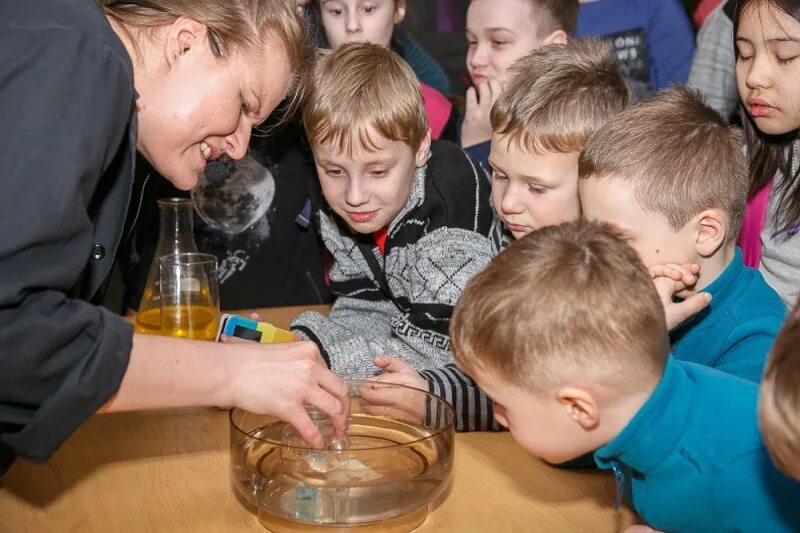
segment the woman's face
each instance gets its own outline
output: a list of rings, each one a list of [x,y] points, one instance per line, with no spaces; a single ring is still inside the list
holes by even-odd
[[[405,13],[405,0],[321,0],[321,18],[329,44],[334,49],[351,42],[368,42],[389,48],[395,25],[403,20]]]
[[[758,2],[745,9],[741,16],[736,35],[736,75],[741,101],[760,131],[769,135],[785,134],[800,128],[800,93],[796,90],[800,85],[800,23],[770,2]]]
[[[166,43],[146,52],[155,68],[146,69],[135,81],[140,97],[137,103],[139,132],[137,147],[158,172],[180,189],[191,189],[208,162],[226,154],[235,159],[241,159],[247,152],[252,128],[263,122],[285,97],[290,77],[290,64],[285,50],[279,39],[268,36],[263,45],[263,57],[254,57],[233,51],[220,57],[212,54],[205,26],[189,19],[181,18],[167,30]]]

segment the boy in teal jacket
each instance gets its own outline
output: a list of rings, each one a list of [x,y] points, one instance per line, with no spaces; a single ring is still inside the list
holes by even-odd
[[[651,528],[668,532],[695,531],[788,532],[800,529],[800,485],[781,474],[772,464],[762,442],[756,421],[757,385],[702,365],[675,360],[669,353],[664,309],[643,262],[612,226],[580,220],[541,229],[515,241],[467,284],[453,315],[451,335],[456,362],[494,402],[494,416],[525,449],[556,465],[596,450],[595,459],[600,468],[613,469],[617,479],[618,503],[629,489],[634,509]]]

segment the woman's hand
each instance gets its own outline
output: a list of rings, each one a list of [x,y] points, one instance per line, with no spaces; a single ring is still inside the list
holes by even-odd
[[[344,381],[327,369],[321,359],[317,346],[313,342],[304,341],[295,343],[276,345],[267,345],[251,343],[243,343],[230,346],[235,353],[228,366],[230,390],[233,405],[252,412],[273,415],[291,424],[311,446],[322,448],[325,444],[319,431],[307,414],[305,406],[309,404],[330,417],[336,436],[345,436],[349,399],[348,388]]]

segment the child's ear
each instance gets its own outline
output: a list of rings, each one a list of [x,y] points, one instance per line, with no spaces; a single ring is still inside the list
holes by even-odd
[[[564,45],[567,44],[569,38],[567,34],[564,30],[559,29],[554,31],[550,34],[544,39],[543,44],[560,44]]]
[[[400,24],[404,20],[406,13],[406,0],[396,0],[395,7],[394,20],[394,24]]]
[[[425,136],[420,144],[419,148],[415,155],[415,164],[417,168],[424,166],[427,162],[429,155],[430,148],[431,144],[431,140],[430,127]]]
[[[591,393],[583,389],[575,387],[562,387],[557,393],[557,398],[560,404],[565,407],[568,416],[579,425],[582,429],[587,431],[595,429],[599,423],[599,411],[597,402]]]
[[[705,257],[710,257],[722,246],[725,240],[727,225],[725,217],[718,209],[708,209],[693,218],[693,227],[696,235],[695,244],[695,249],[700,256]]]

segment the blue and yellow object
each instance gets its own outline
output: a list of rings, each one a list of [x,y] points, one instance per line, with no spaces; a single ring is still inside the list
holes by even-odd
[[[289,331],[276,327],[271,324],[264,322],[260,322],[236,315],[227,314],[223,314],[221,318],[217,336],[217,340],[223,335],[261,343],[285,343],[299,340],[295,334]]]

